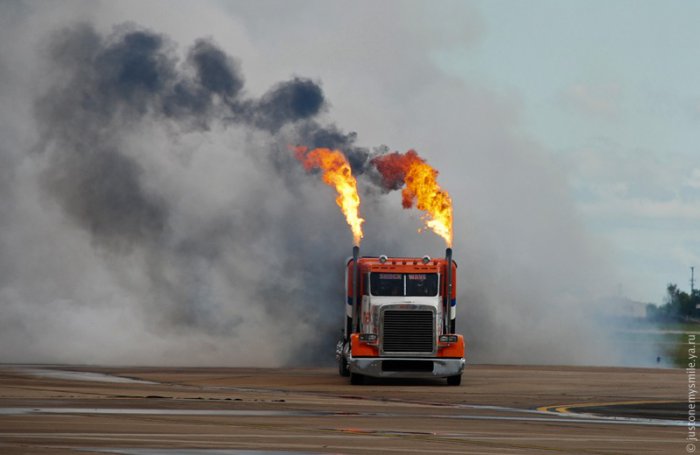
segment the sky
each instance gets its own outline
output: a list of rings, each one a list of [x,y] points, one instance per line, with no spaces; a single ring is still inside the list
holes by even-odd
[[[458,329],[465,333],[473,362],[656,365],[656,352],[621,353],[603,301],[614,294],[661,305],[669,281],[688,289],[689,267],[699,263],[700,165],[693,159],[700,113],[699,64],[690,47],[698,41],[696,2],[498,1],[198,1],[0,1],[0,361],[271,366],[331,363],[342,316],[343,264],[353,241],[330,188],[300,166],[288,152],[291,144],[340,148],[354,160],[364,222],[363,255],[442,256],[445,244],[422,227],[420,212],[402,209],[400,193],[383,190],[366,157],[387,152],[414,149],[439,171],[438,182],[451,194],[454,206],[454,256],[458,264]],[[267,341],[251,350],[248,340],[258,337]]]
[[[449,74],[514,99],[520,104],[520,131],[539,143],[561,168],[585,225],[609,245],[619,276],[618,292],[637,300],[660,303],[667,283],[676,283],[688,292],[691,267],[700,263],[700,189],[698,155],[700,107],[700,61],[694,56],[700,33],[693,21],[700,13],[700,5],[691,1],[656,2],[616,1],[552,1],[520,2],[495,0],[474,3],[482,29],[478,43],[435,50],[434,58],[440,68]]]

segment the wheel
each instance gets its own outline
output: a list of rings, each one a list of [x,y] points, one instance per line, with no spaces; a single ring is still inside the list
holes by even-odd
[[[447,384],[453,386],[459,386],[461,383],[462,375],[453,375],[455,376],[451,376],[447,377]]]
[[[350,376],[350,372],[348,366],[347,361],[345,357],[341,355],[340,359],[338,361],[339,372],[340,376],[345,377],[346,377]]]
[[[350,381],[352,385],[360,385],[364,384],[364,376],[360,374],[356,373],[350,373]]]

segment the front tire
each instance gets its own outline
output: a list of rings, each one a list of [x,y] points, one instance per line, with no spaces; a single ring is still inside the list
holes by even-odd
[[[339,374],[343,377],[347,377],[351,375],[349,370],[347,361],[345,357],[341,355],[339,360],[338,361]]]
[[[461,375],[456,375],[447,377],[447,384],[451,386],[459,386],[461,383],[462,375],[460,374]]]

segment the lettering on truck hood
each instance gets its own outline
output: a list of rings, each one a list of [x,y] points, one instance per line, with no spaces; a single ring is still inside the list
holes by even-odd
[[[422,305],[437,306],[440,302],[440,297],[402,297],[398,298],[394,297],[370,296],[369,299],[373,305],[399,305],[403,304],[408,305]]]

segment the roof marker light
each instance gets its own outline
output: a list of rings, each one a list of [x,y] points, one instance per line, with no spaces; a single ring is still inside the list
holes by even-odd
[[[381,255],[379,258],[379,262],[382,264],[384,264],[388,259],[389,258],[385,255]]]

